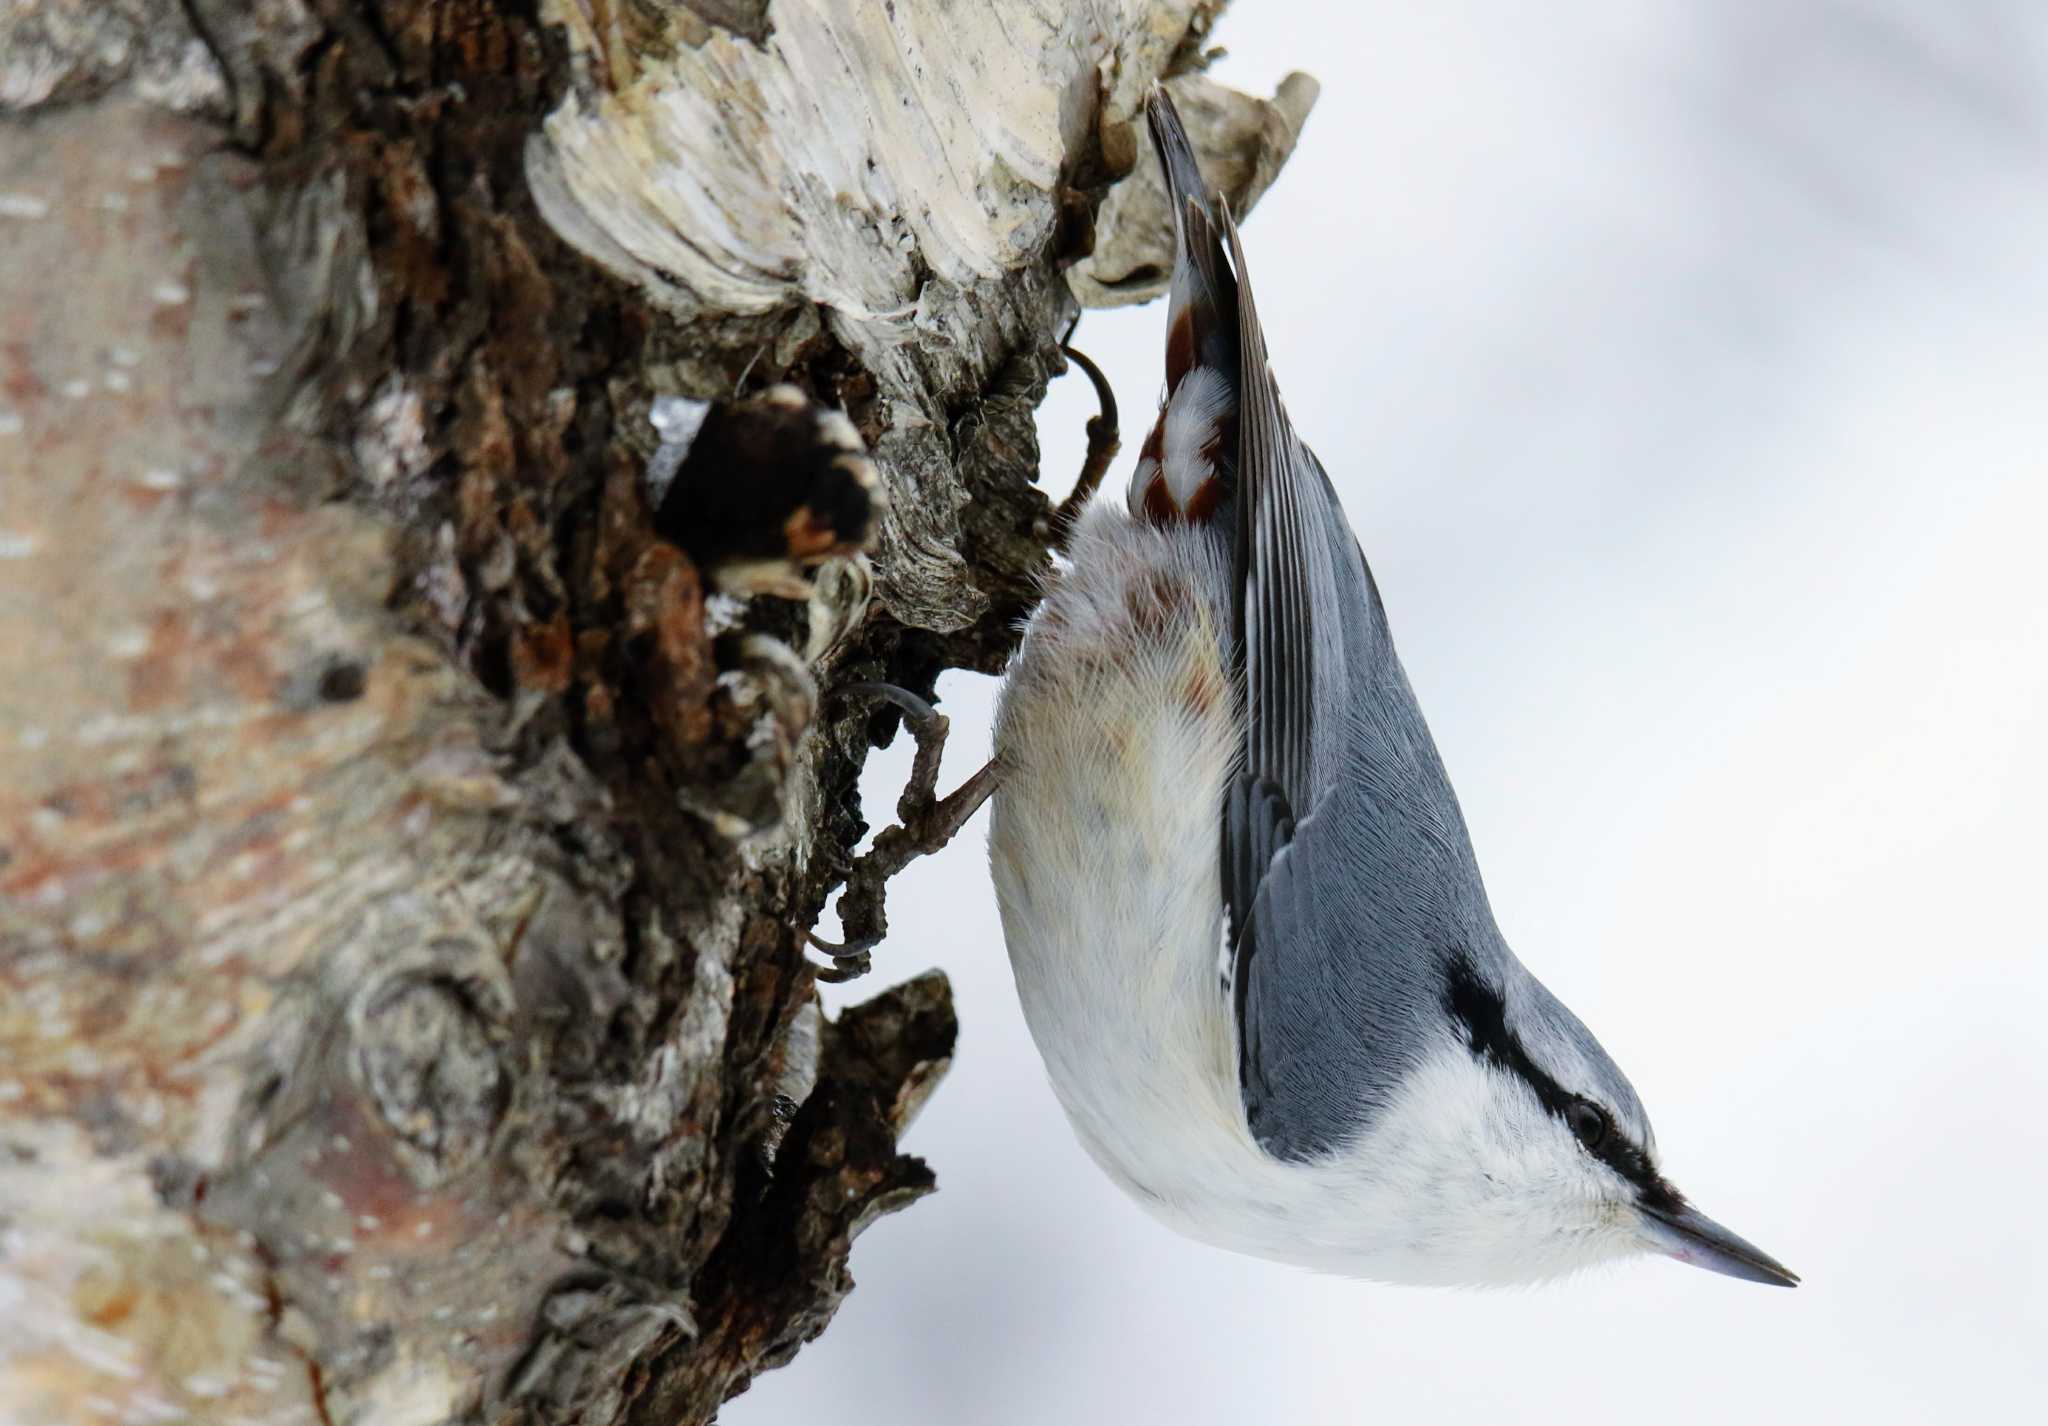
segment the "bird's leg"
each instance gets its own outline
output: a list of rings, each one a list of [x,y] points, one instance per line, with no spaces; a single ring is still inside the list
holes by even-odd
[[[878,834],[871,848],[850,866],[837,907],[846,939],[835,945],[807,931],[808,942],[831,957],[833,964],[816,972],[820,981],[843,982],[865,974],[871,967],[870,953],[886,935],[885,890],[887,881],[913,859],[942,849],[990,796],[1000,777],[993,759],[946,797],[936,797],[936,782],[950,722],[922,699],[889,683],[869,682],[848,685],[847,692],[881,695],[898,706],[916,747],[912,770],[897,805],[898,824]]]
[[[1099,486],[1120,447],[1118,413],[1113,391],[1106,377],[1091,359],[1070,345],[1069,341],[1078,322],[1078,316],[1061,341],[1061,351],[1079,365],[1095,389],[1101,413],[1087,422],[1088,449],[1080,475],[1072,491],[1056,510],[1051,523],[1051,545],[1055,550],[1064,551],[1076,522]]]

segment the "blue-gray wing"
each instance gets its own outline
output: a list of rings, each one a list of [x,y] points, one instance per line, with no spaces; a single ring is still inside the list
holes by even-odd
[[[1377,590],[1321,464],[1297,437],[1278,401],[1234,220],[1223,218],[1237,277],[1240,417],[1235,514],[1236,638],[1246,722],[1243,764],[1225,796],[1221,875],[1233,939],[1228,965],[1244,1103],[1253,1134],[1276,1157],[1310,1158],[1344,1143],[1388,1099],[1422,1051],[1424,1030],[1440,1018],[1444,957],[1476,940],[1491,941],[1491,924],[1456,801],[1392,646]]]

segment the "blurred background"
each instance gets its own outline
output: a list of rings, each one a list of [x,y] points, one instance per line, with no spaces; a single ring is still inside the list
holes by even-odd
[[[847,1001],[937,964],[953,978],[962,1024],[959,1059],[907,1141],[937,1167],[942,1191],[858,1241],[855,1291],[826,1336],[726,1408],[734,1426],[1434,1421],[1891,1422],[2004,1419],[2034,1411],[2048,1389],[2048,943],[2040,905],[2048,868],[2048,12],[2035,0],[1601,0],[1348,6],[1242,0],[1221,26],[1219,79],[1261,93],[1297,67],[1325,82],[1298,154],[1246,227],[1251,269],[1289,409],[1338,482],[1471,826],[1499,921],[1524,960],[1595,1028],[1649,1104],[1668,1171],[1704,1208],[1806,1275],[1786,1293],[1650,1259],[1536,1291],[1450,1293],[1323,1278],[1183,1242],[1139,1212],[1083,1157],[1060,1114],[1018,1012],[985,867],[985,820],[891,885],[892,938]],[[1126,414],[1126,450],[1109,481],[1119,499],[1160,382],[1161,305],[1087,317],[1076,340],[1114,377]],[[940,688],[955,728],[944,787],[985,759],[994,681],[954,673]],[[1047,486],[1064,494],[1093,401],[1074,374],[1042,410]],[[903,744],[869,762],[869,819],[885,825],[909,762]]]

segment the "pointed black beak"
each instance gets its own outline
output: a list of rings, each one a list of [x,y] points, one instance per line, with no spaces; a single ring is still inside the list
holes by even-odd
[[[1670,1207],[1641,1204],[1639,1208],[1647,1241],[1654,1249],[1675,1259],[1747,1281],[1787,1287],[1798,1285],[1799,1277],[1758,1248],[1686,1205]]]

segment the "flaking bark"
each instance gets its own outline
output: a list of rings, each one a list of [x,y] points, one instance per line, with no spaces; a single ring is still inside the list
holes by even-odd
[[[954,1052],[944,977],[914,979],[826,1022],[801,945],[863,831],[855,785],[863,755],[895,718],[828,698],[836,683],[881,678],[926,695],[943,668],[999,669],[1047,560],[1032,418],[1076,300],[1122,301],[1163,281],[1164,217],[1149,179],[1110,189],[1136,155],[1126,122],[1155,76],[1193,68],[1215,2],[1075,4],[1030,34],[991,26],[983,6],[702,3],[53,0],[0,13],[0,1076],[0,1420],[696,1422],[822,1329],[846,1290],[853,1235],[934,1182],[895,1142]],[[794,508],[728,566],[662,519],[643,484],[657,396],[754,403],[780,383],[849,414],[881,474],[873,558],[838,547],[846,531]],[[1268,106],[1186,77],[1205,141],[1240,204],[1271,179],[1314,95],[1301,81]],[[906,126],[887,107],[913,91],[927,112]],[[670,128],[666,104],[727,126]],[[779,530],[789,567],[760,578]],[[772,493],[775,469],[729,473]]]

